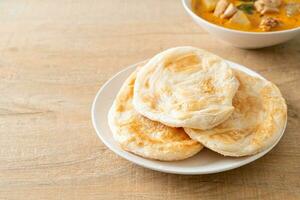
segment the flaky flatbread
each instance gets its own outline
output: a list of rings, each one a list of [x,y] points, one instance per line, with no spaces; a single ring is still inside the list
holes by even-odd
[[[172,128],[164,125],[158,122],[152,121],[136,112],[132,104],[134,85],[136,75],[135,71],[125,82],[119,92],[110,110],[108,118],[109,120],[109,125],[113,133],[114,138],[120,145],[123,149],[144,157],[147,158],[156,159],[165,161],[180,160],[190,157],[199,152],[204,147],[199,143],[189,138],[182,128]]]
[[[134,97],[133,103],[137,111],[151,120],[157,121],[172,127],[184,127],[204,129],[209,129],[225,121],[233,113],[232,99],[237,90],[239,84],[225,60],[209,52],[193,47],[177,47],[165,51],[155,56],[138,72],[135,84]]]
[[[205,146],[214,151],[227,156],[244,156],[257,153],[271,147],[280,137],[284,129],[287,117],[287,106],[278,88],[272,83],[263,79],[251,76],[243,72],[234,69],[234,73],[240,83],[239,88],[233,100],[233,104],[235,108],[233,113],[228,120],[210,130],[201,130],[185,128],[185,130],[191,138],[200,142]]]

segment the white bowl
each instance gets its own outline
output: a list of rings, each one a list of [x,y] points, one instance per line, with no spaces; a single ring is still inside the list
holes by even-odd
[[[252,32],[240,31],[227,28],[211,23],[200,17],[193,12],[191,6],[191,0],[182,0],[183,7],[184,7],[187,13],[191,16],[194,21],[204,29],[213,35],[226,42],[231,44],[236,47],[248,49],[252,49],[265,47],[274,45],[282,43],[287,41],[293,38],[300,33],[300,27],[292,29],[280,31],[266,32]]]
[[[168,173],[185,174],[207,174],[221,172],[239,167],[249,163],[263,156],[271,150],[279,141],[285,130],[283,130],[280,137],[272,146],[264,151],[254,155],[241,157],[226,157],[211,151],[206,148],[193,157],[181,161],[165,162],[155,160],[147,159],[125,151],[121,148],[113,138],[112,134],[108,125],[107,114],[118,92],[124,81],[136,68],[140,64],[135,64],[118,73],[105,83],[98,92],[94,100],[92,107],[92,119],[93,125],[99,137],[107,147],[120,156],[134,163],[147,168]],[[236,63],[227,61],[232,68],[238,69],[250,75],[257,76],[263,79],[263,77],[250,69]]]

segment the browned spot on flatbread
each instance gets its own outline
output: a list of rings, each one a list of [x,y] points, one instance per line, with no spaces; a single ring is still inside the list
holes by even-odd
[[[147,82],[146,80],[144,84],[145,88],[147,88],[148,89],[150,85],[149,84],[149,80],[147,80]]]
[[[212,78],[211,77],[206,79],[200,83],[201,91],[204,93],[210,94],[214,94],[215,92],[215,87],[214,87]]]
[[[137,114],[130,121],[126,126],[130,132],[145,142],[151,142],[151,143],[155,142],[160,143],[168,141],[178,141],[187,140],[191,139],[187,135],[182,128],[175,128],[166,126],[158,122],[153,121],[146,118],[141,115]],[[156,139],[152,137],[149,137],[153,134],[159,134],[159,139]]]
[[[116,111],[119,112],[124,112],[125,110],[125,108],[123,104],[118,104],[116,108]]]
[[[150,108],[155,110],[158,109],[158,104],[157,106],[158,101],[158,97],[152,96],[154,95],[147,94],[143,96],[142,99],[145,103],[149,105]]]
[[[198,70],[199,68],[199,63],[200,61],[197,55],[193,53],[192,53],[174,59],[173,57],[168,59],[169,60],[165,61],[165,67],[174,72],[181,72]]]

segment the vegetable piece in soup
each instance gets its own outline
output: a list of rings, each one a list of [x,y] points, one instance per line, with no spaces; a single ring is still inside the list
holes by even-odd
[[[235,25],[238,26],[245,28],[249,28],[251,25],[251,23],[248,18],[246,14],[242,11],[237,11],[235,15],[232,16],[228,22],[228,23],[232,24],[233,27]]]

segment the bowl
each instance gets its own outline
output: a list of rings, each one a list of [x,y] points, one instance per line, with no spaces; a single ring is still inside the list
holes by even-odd
[[[276,45],[285,42],[291,39],[300,34],[300,27],[295,28],[286,30],[269,32],[254,32],[240,31],[227,28],[214,24],[200,17],[192,11],[191,2],[193,0],[182,0],[183,7],[191,18],[200,26],[204,29],[211,34],[224,41],[238,48],[251,49],[261,48]]]

